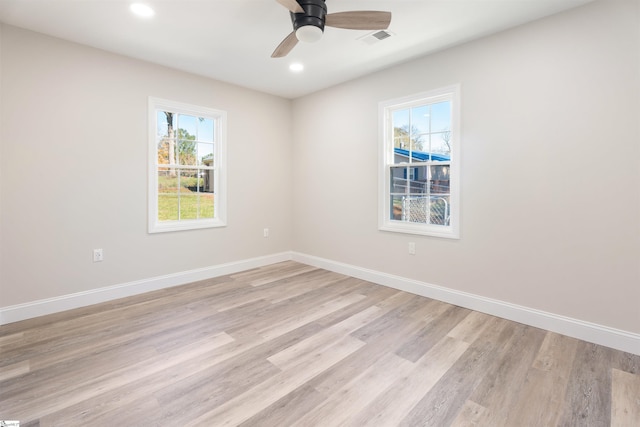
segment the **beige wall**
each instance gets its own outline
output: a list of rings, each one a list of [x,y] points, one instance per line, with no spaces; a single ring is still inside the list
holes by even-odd
[[[299,252],[450,288],[636,333],[640,332],[640,57],[638,1],[602,1],[408,63],[294,101],[294,249]],[[462,195],[461,240],[450,240],[377,231],[378,102],[457,83],[461,83],[462,107]],[[408,255],[407,244],[415,241],[417,255]]]
[[[639,2],[606,0],[395,67],[358,80],[291,101],[164,68],[7,26],[0,31],[0,197],[0,308],[290,250],[421,281],[636,333],[640,332],[640,36]],[[462,205],[461,240],[449,240],[377,231],[378,105],[380,101],[456,83],[462,84]],[[229,224],[227,228],[147,235],[147,126],[145,121],[148,95],[223,109],[229,113]],[[104,248],[105,262],[91,263],[92,248]],[[416,242],[416,256],[406,254],[409,241]],[[262,227],[271,228],[270,239],[262,238]]]
[[[7,26],[2,27],[2,84],[0,189],[2,196],[2,242],[0,307],[54,297],[286,251],[291,249],[290,122],[290,101],[280,98],[202,78]],[[147,230],[147,115],[148,95],[225,110],[228,114],[228,224],[226,228],[148,235]],[[104,248],[105,262],[92,263],[92,248]],[[272,231],[268,240],[262,237],[264,226]]]

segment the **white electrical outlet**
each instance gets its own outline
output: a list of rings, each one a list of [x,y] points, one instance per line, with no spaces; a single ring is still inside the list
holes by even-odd
[[[408,245],[408,253],[411,255],[415,255],[416,253],[415,243],[413,242],[409,242]]]
[[[269,236],[269,228],[264,228],[263,232],[263,236],[264,238],[268,238]]]
[[[93,252],[93,262],[101,262],[104,260],[103,249],[99,248],[101,249],[94,249]]]

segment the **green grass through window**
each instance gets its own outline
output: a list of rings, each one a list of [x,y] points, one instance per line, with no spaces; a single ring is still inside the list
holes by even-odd
[[[158,196],[158,218],[160,221],[208,218],[214,218],[214,195],[210,193],[190,193],[181,191],[179,195],[176,193],[160,193]]]

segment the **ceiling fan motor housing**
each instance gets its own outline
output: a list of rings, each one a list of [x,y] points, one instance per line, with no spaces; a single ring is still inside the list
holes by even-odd
[[[300,5],[304,10],[304,13],[298,13],[290,12],[294,31],[298,31],[298,28],[311,25],[318,28],[322,31],[324,31],[325,21],[325,17],[327,13],[327,8],[324,0],[297,0]]]

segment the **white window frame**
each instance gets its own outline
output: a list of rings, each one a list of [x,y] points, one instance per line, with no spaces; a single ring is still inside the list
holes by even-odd
[[[227,115],[225,111],[153,97],[149,97],[148,104],[148,138],[149,142],[148,177],[148,233],[154,233],[220,227],[226,226],[227,193],[226,188],[226,133]],[[213,165],[214,177],[214,217],[212,218],[158,221],[158,167],[167,165],[158,165],[156,132],[157,126],[157,111],[168,111],[176,113],[211,119],[214,121],[214,161]]]
[[[386,231],[456,239],[460,239],[460,85],[459,84],[385,101],[379,103],[379,172],[378,176],[379,194],[378,198],[379,202],[378,214],[379,218],[379,230]],[[395,163],[392,118],[392,111],[441,102],[447,100],[451,102],[451,126],[450,185],[450,216],[449,225],[426,224],[390,219],[391,193],[390,183],[391,167],[399,165]],[[428,165],[430,162],[420,162],[415,165]]]

